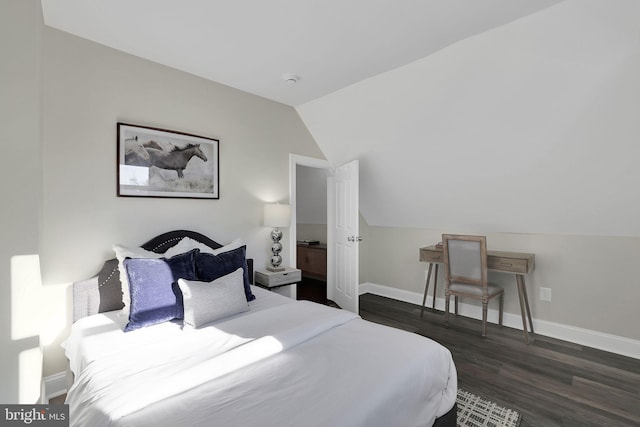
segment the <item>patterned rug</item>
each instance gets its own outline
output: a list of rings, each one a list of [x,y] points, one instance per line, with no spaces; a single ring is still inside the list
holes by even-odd
[[[457,425],[460,427],[517,427],[520,423],[521,418],[519,413],[513,410],[498,405],[463,390],[459,389],[457,395]]]

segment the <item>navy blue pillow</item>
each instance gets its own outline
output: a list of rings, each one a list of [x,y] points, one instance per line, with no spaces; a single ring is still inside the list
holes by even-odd
[[[251,291],[246,256],[246,246],[242,246],[236,249],[216,255],[200,252],[196,254],[196,273],[199,281],[209,282],[231,273],[239,268],[243,268],[244,291],[247,301],[253,301],[255,298]]]
[[[126,332],[155,324],[161,323],[183,316],[183,311],[179,312],[177,298],[172,285],[179,279],[196,280],[195,257],[199,251],[195,249],[189,252],[177,255],[171,258],[149,259],[128,258],[123,262],[129,279],[131,302],[130,308],[129,321],[124,330]]]

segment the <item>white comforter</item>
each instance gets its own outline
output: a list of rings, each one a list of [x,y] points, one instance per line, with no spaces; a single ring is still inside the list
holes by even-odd
[[[349,312],[302,301],[297,302],[255,289],[259,297],[248,312],[197,330],[182,330],[177,323],[166,323],[126,333],[121,331],[124,320],[113,313],[92,316],[75,322],[65,348],[76,377],[66,399],[70,407],[71,424],[77,426],[326,426],[430,426],[436,417],[445,414],[455,403],[457,384],[456,371],[449,351],[433,341],[417,335],[368,322]]]

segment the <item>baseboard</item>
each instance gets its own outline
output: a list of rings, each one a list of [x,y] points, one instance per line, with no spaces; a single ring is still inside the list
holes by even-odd
[[[633,358],[640,359],[640,341],[614,335],[534,318],[533,323],[536,334],[559,339],[577,344],[595,348]],[[423,294],[372,283],[362,283],[359,288],[359,294],[369,293],[421,306]],[[464,316],[481,320],[482,314],[481,307],[460,302],[459,307],[459,313]],[[505,326],[521,330],[523,329],[521,314],[504,313],[503,322]],[[489,309],[488,316],[488,322],[498,323],[498,311],[494,309]],[[436,298],[435,308],[444,311],[445,303],[443,298]],[[432,297],[428,297],[426,303],[428,307],[432,306]]]
[[[66,372],[61,372],[45,377],[44,380],[44,385],[46,400],[47,402],[52,398],[63,395],[67,392],[67,385]]]

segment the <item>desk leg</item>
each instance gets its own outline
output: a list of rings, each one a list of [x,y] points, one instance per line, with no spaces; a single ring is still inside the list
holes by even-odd
[[[431,275],[432,271],[433,263],[429,263],[429,266],[426,280],[424,294],[422,303],[421,316],[422,318],[424,312],[429,285]],[[436,268],[437,270],[437,265]]]
[[[532,333],[534,333],[533,328],[532,320],[528,300],[525,283],[523,275],[517,274],[516,278],[518,289],[520,306],[523,325],[523,329],[525,341],[526,344],[529,344],[529,338],[528,333],[529,325]],[[527,318],[530,324],[527,326]]]
[[[433,296],[432,305],[432,309],[435,310],[436,296],[437,292],[437,288],[438,272],[439,264],[436,264],[435,267],[434,283]]]
[[[522,281],[522,286],[525,304],[530,328],[530,331],[533,335],[534,331],[532,320],[532,317],[528,299],[524,276],[523,275],[519,275]]]

